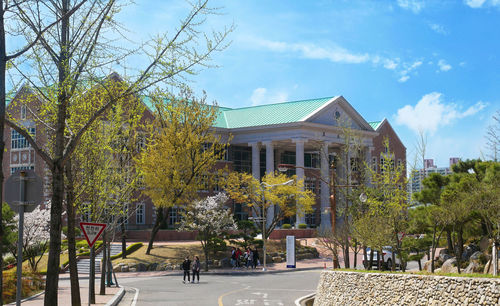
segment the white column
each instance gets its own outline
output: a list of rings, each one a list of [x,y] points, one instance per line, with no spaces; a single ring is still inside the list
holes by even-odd
[[[321,169],[320,171],[322,180],[321,183],[321,192],[320,196],[321,202],[321,217],[320,230],[331,230],[331,216],[330,193],[330,170],[328,150],[329,144],[330,143],[324,142],[322,146],[320,154],[321,160]]]
[[[263,141],[265,142],[261,142],[266,146],[266,174],[273,174],[274,172],[274,147],[272,141]],[[272,206],[269,206],[266,213],[267,218],[267,225],[269,226],[272,222],[272,220],[274,216],[274,205],[270,205]]]
[[[297,165],[296,171],[297,179],[300,180],[304,180],[305,177],[304,172],[304,145],[306,140],[304,139],[293,139],[293,141],[296,145],[296,167]],[[296,218],[296,228],[298,228],[298,224],[305,223],[305,217],[304,212],[297,209]]]
[[[258,142],[253,142],[248,144],[252,149],[252,176],[256,179],[260,181],[260,146]],[[253,219],[254,218],[258,217],[258,213],[260,216],[260,210],[257,206],[256,209],[251,209],[252,215]]]
[[[258,142],[253,142],[248,145],[252,147],[252,175],[255,179],[260,180],[260,146]]]

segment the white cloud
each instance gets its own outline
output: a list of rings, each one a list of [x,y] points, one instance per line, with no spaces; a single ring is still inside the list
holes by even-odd
[[[437,33],[442,35],[446,35],[450,33],[445,29],[446,28],[442,25],[433,23],[429,23],[429,25],[430,29]]]
[[[463,67],[467,64],[465,63],[467,62],[463,61],[458,64],[462,67]]]
[[[418,60],[410,64],[405,63],[404,65],[404,69],[399,72],[401,76],[398,80],[398,81],[402,83],[407,81],[410,77],[409,74],[417,68],[422,65],[423,62],[420,60]]]
[[[452,69],[452,66],[450,64],[446,63],[446,61],[442,59],[438,61],[439,70],[444,72],[448,71]]]
[[[405,75],[401,76],[398,80],[398,82],[404,83],[405,82],[410,78],[408,75]]]
[[[488,6],[499,7],[500,7],[500,0],[464,0],[464,3],[468,6],[472,8],[480,8]]]
[[[272,51],[283,52],[291,51],[300,53],[303,57],[311,59],[326,59],[338,63],[347,63],[356,64],[369,62],[371,57],[367,54],[361,54],[352,52],[339,46],[327,47],[323,47],[308,43],[290,43],[260,39],[252,39],[253,42]]]
[[[482,7],[482,5],[487,1],[485,0],[464,0],[465,4],[472,8],[478,8]]]
[[[389,70],[395,70],[398,66],[399,58],[397,58],[393,60],[391,59],[385,59],[383,64],[384,68],[388,69]]]
[[[253,106],[272,103],[277,103],[286,102],[288,98],[288,94],[285,92],[279,91],[271,93],[270,94],[266,88],[259,87],[261,88],[256,88],[252,93],[250,100]]]
[[[397,124],[406,126],[417,133],[421,131],[433,133],[440,127],[451,124],[455,120],[474,115],[481,110],[486,107],[486,103],[480,101],[462,112],[457,104],[449,103],[445,103],[442,98],[442,94],[437,92],[433,92],[423,96],[417,103],[415,106],[407,105],[397,111],[396,120]]]
[[[425,5],[424,1],[420,0],[397,0],[397,3],[401,8],[413,11],[414,13],[418,13],[422,10]]]

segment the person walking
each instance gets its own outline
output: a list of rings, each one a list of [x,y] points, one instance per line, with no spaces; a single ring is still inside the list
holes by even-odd
[[[233,269],[237,268],[236,267],[236,260],[237,262],[236,255],[236,248],[234,247],[232,247],[231,258],[231,264]]]
[[[197,276],[197,283],[199,283],[199,279],[200,265],[200,261],[198,256],[195,256],[195,258],[192,267],[192,283],[196,282],[195,281],[195,276]]]
[[[243,254],[241,250],[239,249],[241,248],[237,248],[236,251],[235,256],[236,254],[236,267],[238,268],[240,267],[241,259],[241,258]]]
[[[247,270],[250,266],[253,270],[254,267],[253,252],[250,247],[247,247],[246,253],[245,258],[246,256],[246,264]]]
[[[257,248],[255,248],[255,250],[253,252],[253,263],[254,269],[259,263],[259,254]]]
[[[185,283],[186,275],[187,275],[188,280],[188,284],[190,281],[190,277],[191,261],[189,260],[189,256],[186,256],[186,257],[183,263],[182,264],[182,268],[184,272],[183,279],[183,283]],[[193,277],[194,279],[194,276]]]

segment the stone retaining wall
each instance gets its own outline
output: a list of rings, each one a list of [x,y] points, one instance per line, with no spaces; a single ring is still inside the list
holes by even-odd
[[[500,279],[482,278],[451,277],[427,275],[395,274],[381,273],[365,273],[338,271],[323,271],[317,289],[314,305],[326,306],[335,305],[500,305]]]

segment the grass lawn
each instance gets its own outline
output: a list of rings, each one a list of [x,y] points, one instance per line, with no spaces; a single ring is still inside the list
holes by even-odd
[[[113,260],[113,265],[121,263],[129,264],[134,263],[165,263],[169,262],[173,264],[182,262],[187,255],[192,259],[194,255],[198,255],[202,261],[203,259],[203,252],[200,244],[181,244],[159,245],[154,246],[149,255],[145,255],[147,248],[147,242],[144,245],[131,254],[125,259],[120,258]]]
[[[42,274],[45,274],[47,271],[48,257],[48,253],[47,253],[42,256],[42,257],[39,262],[37,267],[37,271]],[[64,253],[60,255],[60,262],[61,264],[67,261],[68,261],[68,253]],[[25,260],[22,267],[23,271],[28,271],[31,269],[27,260]],[[16,270],[17,263],[14,267],[5,271],[12,271]]]
[[[189,256],[192,259],[195,254],[199,256],[201,261],[204,261],[204,254],[200,243],[194,244],[178,244],[158,245],[154,245],[150,255],[146,255],[147,243],[144,243],[144,245],[124,259],[121,258],[113,260],[113,266],[122,263],[126,264],[139,263],[149,264],[154,263],[164,263],[179,264],[184,260],[185,256]],[[286,248],[286,244],[284,241],[274,240],[269,240],[266,247],[267,253],[280,252],[285,252]],[[226,241],[228,244],[226,252],[218,252],[216,256],[212,253],[209,254],[209,259],[221,259],[226,257],[230,257],[231,251],[231,245]],[[262,249],[259,249],[259,254],[262,258]]]

